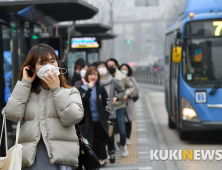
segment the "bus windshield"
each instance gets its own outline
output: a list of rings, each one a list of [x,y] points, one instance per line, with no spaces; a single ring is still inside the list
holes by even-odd
[[[196,86],[213,87],[215,83],[219,80],[222,75],[222,37],[214,37],[212,38],[186,38],[184,42],[183,61],[183,74],[184,78],[189,85]]]

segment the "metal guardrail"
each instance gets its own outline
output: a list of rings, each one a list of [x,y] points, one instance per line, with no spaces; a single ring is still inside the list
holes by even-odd
[[[157,72],[141,71],[136,71],[135,73],[134,71],[134,76],[137,82],[144,83],[153,84],[164,85],[164,72]]]

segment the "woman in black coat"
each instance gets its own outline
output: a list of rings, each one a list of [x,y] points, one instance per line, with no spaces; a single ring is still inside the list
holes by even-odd
[[[93,149],[99,160],[103,160],[107,158],[106,152],[104,150],[104,140],[106,140],[109,136],[108,130],[108,126],[107,122],[110,114],[109,98],[105,89],[99,85],[100,77],[98,72],[95,67],[89,67],[86,73],[85,78],[85,79],[88,83],[88,85],[82,85],[79,90],[80,94],[81,94],[84,110],[85,123],[84,124],[79,126],[81,132],[84,138],[86,138],[88,141],[93,147]]]

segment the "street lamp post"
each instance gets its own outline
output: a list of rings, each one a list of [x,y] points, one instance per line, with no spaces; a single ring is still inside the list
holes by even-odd
[[[110,20],[111,32],[113,35],[113,28],[114,24],[113,19],[113,4],[115,0],[106,0],[109,2],[110,8]],[[111,48],[110,55],[111,53],[111,58],[114,58],[115,54],[114,41],[114,39],[112,39],[111,42]]]

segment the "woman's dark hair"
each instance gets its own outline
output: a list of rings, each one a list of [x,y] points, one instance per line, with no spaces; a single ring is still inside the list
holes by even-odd
[[[88,64],[84,62],[81,66],[80,70],[86,66],[88,66]]]
[[[96,61],[92,63],[91,66],[93,66],[97,67],[98,61]]]
[[[85,75],[85,81],[89,83],[88,76],[94,74],[96,72],[97,72],[98,78],[97,83],[101,82],[100,81],[100,76],[98,71],[95,66],[92,66],[88,68],[87,71]]]
[[[97,67],[102,64],[104,64],[108,71],[108,66],[106,62],[101,61],[97,63],[96,67]]]
[[[133,72],[132,69],[128,64],[124,63],[125,64],[122,64],[119,68],[120,71],[122,67],[125,66],[128,68],[128,72],[127,76],[132,76]]]
[[[79,59],[75,62],[74,69],[76,70],[78,65],[82,66],[85,62],[85,60],[81,58]]]
[[[109,59],[105,62],[108,63],[108,61],[112,61],[116,64],[117,68],[119,65],[118,61],[116,59],[112,58]]]
[[[23,70],[26,66],[30,65],[31,69],[34,70],[35,70],[35,65],[40,57],[41,61],[49,61],[49,55],[50,55],[54,58],[55,58],[57,62],[59,67],[60,67],[57,56],[53,48],[50,46],[46,44],[40,44],[32,47],[22,67],[21,68],[18,79],[21,81],[23,77]],[[40,83],[40,79],[36,76],[35,80],[32,82],[32,86],[31,91],[36,93],[36,94],[40,93],[39,87]],[[66,80],[63,74],[61,74],[58,76],[60,80],[60,87],[69,88],[73,88],[68,85],[67,86]],[[33,73],[31,71],[27,71],[29,72],[29,76],[33,77]],[[63,73],[63,70],[60,70],[61,73]]]
[[[67,65],[63,62],[62,61],[58,61],[60,66],[60,68],[64,68],[67,70],[65,74],[63,74],[66,80],[67,84],[70,84],[70,77],[68,71]],[[61,70],[62,70],[63,69],[61,69]],[[64,71],[63,70],[63,72],[64,72]]]

